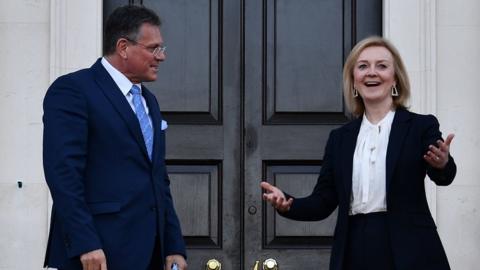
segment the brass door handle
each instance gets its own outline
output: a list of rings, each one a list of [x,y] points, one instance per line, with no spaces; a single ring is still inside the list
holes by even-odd
[[[206,264],[206,268],[204,269],[209,270],[221,270],[221,264],[218,260],[214,259],[210,259]]]
[[[260,261],[257,260],[255,263],[253,270],[260,270],[258,269]]]
[[[275,259],[271,258],[267,259],[263,262],[263,270],[278,270],[278,265]]]

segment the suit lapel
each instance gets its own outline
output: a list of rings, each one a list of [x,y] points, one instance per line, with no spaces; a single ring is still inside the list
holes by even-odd
[[[392,125],[390,133],[388,146],[387,150],[386,161],[386,184],[387,198],[389,192],[393,175],[394,170],[400,154],[405,137],[409,130],[410,120],[411,116],[409,112],[403,109],[397,109]]]
[[[99,59],[92,67],[95,79],[100,88],[111,103],[115,109],[120,115],[125,122],[130,132],[137,142],[142,151],[148,160],[148,155],[141,130],[139,122],[136,116],[125,97],[114,81],[102,65]]]
[[[351,122],[350,126],[348,127],[343,136],[341,143],[341,152],[343,157],[342,163],[343,177],[343,181],[346,193],[348,197],[350,196],[352,187],[352,179],[353,159],[357,138],[359,131],[361,123],[361,117]]]

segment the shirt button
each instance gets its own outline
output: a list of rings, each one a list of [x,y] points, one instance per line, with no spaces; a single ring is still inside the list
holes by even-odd
[[[157,211],[157,207],[153,206],[149,208],[151,209],[150,210],[153,212]]]

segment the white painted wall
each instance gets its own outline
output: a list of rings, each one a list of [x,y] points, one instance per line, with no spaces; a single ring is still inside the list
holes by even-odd
[[[438,188],[437,199],[438,216],[439,231],[445,243],[447,253],[450,259],[453,269],[480,269],[480,169],[479,157],[480,147],[480,121],[478,117],[480,113],[479,67],[480,61],[480,0],[439,0],[437,6],[437,85],[438,89],[437,102],[438,115],[443,125],[443,131],[455,132],[456,136],[452,151],[455,156],[458,167],[457,177],[454,183],[447,188]]]
[[[41,102],[45,90],[49,83],[49,10],[50,6],[48,0],[38,1],[9,1],[1,0],[0,5],[0,35],[3,39],[0,43],[0,122],[2,127],[0,133],[0,253],[0,269],[4,270],[21,269],[40,269],[47,235],[47,204],[48,192],[44,183],[41,160],[42,114]],[[20,190],[17,186],[17,181],[23,181],[24,185]]]
[[[47,187],[44,180],[42,165],[42,101],[47,88],[58,75],[74,70],[90,66],[101,53],[102,0],[0,0],[0,60],[0,122],[2,127],[0,134],[0,270],[23,270],[42,269],[48,230],[50,199]],[[23,188],[18,188],[17,181],[23,181]]]
[[[41,269],[48,228],[49,195],[44,180],[41,161],[42,113],[41,103],[45,92],[51,81],[61,74],[91,65],[101,52],[102,0],[0,0],[0,9],[0,84],[0,191],[0,270],[24,270]],[[480,184],[477,180],[480,170],[476,157],[480,149],[480,121],[476,118],[480,112],[477,74],[480,61],[480,0],[384,0],[384,35],[392,40],[399,49],[405,61],[412,81],[413,93],[411,104],[414,112],[433,113],[439,117],[442,131],[456,133],[452,148],[459,170],[455,182],[449,187],[438,187],[427,183],[429,201],[453,270],[476,270],[480,261]],[[25,183],[21,189],[17,187],[17,180]]]

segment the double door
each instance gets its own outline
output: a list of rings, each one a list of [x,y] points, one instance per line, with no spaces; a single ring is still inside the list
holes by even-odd
[[[260,268],[266,259],[273,258],[280,269],[328,269],[336,214],[320,222],[295,222],[281,217],[268,205],[262,201],[261,180],[269,181],[295,196],[309,195],[316,182],[329,132],[347,121],[349,117],[342,98],[342,65],[349,51],[357,40],[372,34],[381,34],[382,0],[216,0],[150,0],[136,1],[104,0],[104,13],[106,17],[116,6],[127,4],[142,4],[156,11],[163,20],[162,35],[168,48],[166,61],[160,65],[158,80],[147,85],[155,93],[169,126],[167,132],[167,162],[175,204],[188,248],[189,269],[205,269],[207,261],[214,259],[221,263],[224,270],[253,269],[257,260]]]

